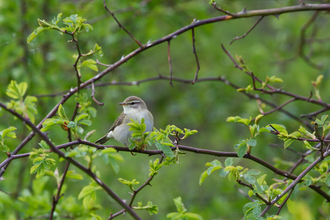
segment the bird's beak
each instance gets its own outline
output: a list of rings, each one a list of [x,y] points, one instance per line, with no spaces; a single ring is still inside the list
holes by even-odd
[[[128,104],[124,102],[120,102],[122,103],[119,103],[119,105],[126,105]]]

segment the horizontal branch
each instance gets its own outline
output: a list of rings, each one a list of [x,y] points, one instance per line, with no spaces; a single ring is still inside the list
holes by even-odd
[[[66,148],[74,145],[83,144],[95,147],[99,149],[109,148],[113,148],[118,151],[127,152],[132,152],[141,154],[154,155],[160,155],[164,153],[159,150],[139,150],[135,149],[131,150],[127,147],[123,147],[111,145],[98,145],[94,143],[87,141],[79,140],[64,144],[57,147]],[[238,157],[237,152],[224,152],[205,149],[196,148],[182,145],[178,145],[178,148],[183,151],[193,152],[194,153],[207,155],[211,155],[219,157]],[[259,158],[250,154],[245,154],[243,158],[251,160],[267,168],[275,173],[281,176],[294,180],[298,177],[297,176],[288,172],[279,169]],[[310,185],[309,187],[325,198],[330,203],[330,195],[325,192],[316,185]],[[173,147],[172,149],[174,150],[177,148]]]

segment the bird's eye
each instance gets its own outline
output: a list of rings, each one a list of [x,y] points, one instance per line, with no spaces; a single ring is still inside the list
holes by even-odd
[[[136,102],[131,102],[131,105],[134,105],[135,103]]]

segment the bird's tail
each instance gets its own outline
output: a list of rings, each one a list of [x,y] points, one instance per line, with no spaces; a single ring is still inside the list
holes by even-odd
[[[103,144],[107,142],[110,138],[107,137],[107,134],[105,135],[101,138],[96,141],[95,143]]]

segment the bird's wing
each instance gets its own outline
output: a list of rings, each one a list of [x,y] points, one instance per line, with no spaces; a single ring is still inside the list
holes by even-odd
[[[126,113],[125,115],[123,111],[120,115],[115,121],[109,130],[108,133],[111,131],[112,131],[118,126],[121,124],[122,124],[123,121],[126,115]]]
[[[103,144],[109,140],[111,138],[107,136],[110,134],[109,133],[115,129],[115,128],[121,124],[122,124],[123,121],[126,115],[126,113],[125,115],[123,111],[120,115],[115,121],[107,133],[108,134],[105,134],[102,138],[98,139],[95,143],[98,143]]]

